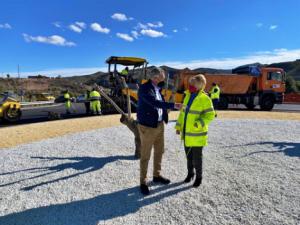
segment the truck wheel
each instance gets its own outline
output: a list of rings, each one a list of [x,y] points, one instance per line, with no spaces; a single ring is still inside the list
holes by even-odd
[[[245,105],[248,110],[252,110],[257,106],[252,103],[248,103],[246,104]]]
[[[10,122],[15,123],[13,122],[17,122],[19,121],[21,117],[21,113],[20,109],[12,108],[8,108],[8,109],[4,111],[4,120]]]
[[[273,96],[267,96],[263,97],[263,98],[260,105],[260,109],[264,111],[271,111],[273,109],[275,101],[274,100]]]
[[[218,105],[218,109],[223,110],[229,109],[228,108],[228,99],[225,97],[221,97]]]

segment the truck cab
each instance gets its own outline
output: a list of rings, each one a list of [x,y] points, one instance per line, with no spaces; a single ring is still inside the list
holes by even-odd
[[[261,69],[261,75],[258,80],[258,84],[257,82],[258,87],[257,89],[259,93],[260,97],[259,105],[264,104],[263,99],[269,96],[268,98],[272,98],[274,103],[280,104],[284,101],[283,100],[285,89],[285,73],[283,69],[279,68],[270,68],[266,67]]]

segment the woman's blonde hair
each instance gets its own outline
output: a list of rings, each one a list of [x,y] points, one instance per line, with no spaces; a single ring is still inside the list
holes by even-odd
[[[193,85],[200,90],[204,90],[206,85],[206,79],[204,75],[203,74],[199,74],[197,75],[196,75],[190,78],[189,83]]]

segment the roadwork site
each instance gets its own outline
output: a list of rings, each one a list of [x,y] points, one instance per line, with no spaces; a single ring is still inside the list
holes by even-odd
[[[119,123],[120,115],[115,115],[48,122],[2,128],[0,132],[1,137],[5,137],[6,142],[1,142],[0,177],[0,225],[56,225],[135,224],[175,224],[236,225],[240,224],[253,225],[267,224],[278,225],[297,225],[300,220],[300,113],[220,111],[217,118],[211,123],[209,133],[209,144],[203,153],[203,180],[200,188],[196,189],[182,182],[186,175],[186,159],[179,136],[175,134],[174,126],[178,113],[170,113],[170,122],[165,128],[165,150],[162,173],[171,178],[171,183],[167,185],[150,184],[151,194],[144,197],[139,191],[139,161],[134,158],[134,137],[127,127]],[[152,171],[152,163],[148,171]]]

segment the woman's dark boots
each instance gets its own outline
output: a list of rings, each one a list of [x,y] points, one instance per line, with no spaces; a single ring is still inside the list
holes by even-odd
[[[203,178],[197,178],[197,176],[194,182],[193,187],[199,187],[201,185],[202,179]]]
[[[184,183],[188,183],[193,179],[194,175],[195,174],[188,174],[184,181]]]

